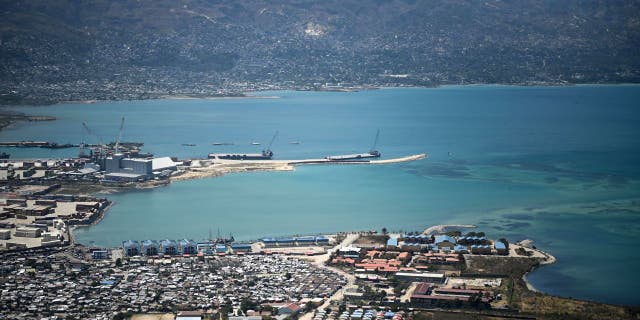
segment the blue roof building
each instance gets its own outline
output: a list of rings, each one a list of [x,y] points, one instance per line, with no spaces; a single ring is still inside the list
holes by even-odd
[[[216,244],[215,247],[215,253],[227,253],[227,249],[226,245],[222,244]]]
[[[491,252],[491,246],[489,245],[472,245],[471,248],[471,253],[478,254],[490,254]]]
[[[138,242],[136,241],[130,240],[126,240],[128,241],[124,241],[122,246],[125,256],[136,256],[140,254],[140,246]]]
[[[252,245],[249,243],[235,243],[231,244],[231,249],[235,252],[247,252],[252,250]]]
[[[295,240],[297,243],[301,243],[306,244],[315,243],[316,241],[315,237],[313,236],[308,236],[304,237],[296,237]]]
[[[387,247],[392,246],[397,247],[398,245],[398,238],[389,238],[387,241],[386,245]]]
[[[278,238],[277,241],[280,244],[291,244],[295,242],[295,239],[293,238]]]
[[[494,243],[494,247],[496,250],[498,254],[504,255],[508,254],[507,245],[504,243],[500,241],[495,241]]]
[[[197,252],[197,245],[194,241],[186,239],[183,239],[179,241],[179,247],[182,254],[196,254]]]
[[[454,248],[454,252],[456,253],[465,254],[469,253],[469,250],[467,246],[461,245],[456,245]]]
[[[456,242],[456,240],[452,237],[448,235],[436,235],[435,238],[435,244],[438,244],[446,242],[453,244],[457,243]]]
[[[142,253],[145,255],[149,256],[153,256],[158,254],[158,243],[154,240],[146,240],[142,242]]]
[[[316,238],[315,236],[316,243],[320,244],[322,244],[320,243],[325,244],[329,242],[329,239],[327,237],[323,236],[317,236]]]
[[[264,247],[273,247],[277,246],[277,240],[274,238],[263,238],[259,240],[266,246]]]
[[[165,239],[160,242],[161,246],[161,249],[164,255],[177,255],[179,252],[178,248],[178,244],[173,240]]]
[[[423,244],[431,242],[431,236],[424,235],[420,234],[421,235],[405,235],[402,237],[405,243],[421,243]]]
[[[210,241],[202,241],[197,243],[197,250],[199,251],[203,251],[204,253],[211,254],[213,253],[214,247],[213,243]]]

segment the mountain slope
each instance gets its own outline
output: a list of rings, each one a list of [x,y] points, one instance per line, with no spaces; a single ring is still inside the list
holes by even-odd
[[[193,0],[119,1],[51,1],[0,1],[0,95],[6,103],[52,100],[145,98],[165,93],[213,94],[256,88],[308,87],[316,83],[343,83],[381,85],[432,85],[452,83],[529,83],[638,82],[640,78],[640,2],[595,0],[575,1],[469,1],[451,0],[429,1],[405,0],[381,1],[333,0],[323,1],[287,0],[275,2],[258,0],[216,1]]]

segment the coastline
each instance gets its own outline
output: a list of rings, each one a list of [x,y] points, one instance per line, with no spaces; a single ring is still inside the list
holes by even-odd
[[[68,225],[69,246],[72,246],[76,244],[75,242],[74,231],[79,228],[85,228],[97,225],[97,224],[103,220],[108,211],[112,207],[114,203],[112,201],[108,201],[108,205],[100,211],[99,216],[88,224],[72,225]]]
[[[34,122],[49,121],[53,121],[57,120],[54,116],[31,115],[27,115],[23,113],[11,111],[4,110],[0,109],[0,131],[1,131],[19,122]]]
[[[535,248],[534,250],[532,247],[534,241],[527,239],[517,242],[511,246],[516,246],[533,252],[533,256],[539,258],[539,265],[534,267],[530,270],[523,274],[522,278],[528,290],[539,293],[545,293],[535,288],[528,280],[526,276],[530,273],[541,267],[555,263],[557,260],[554,256],[542,250]],[[515,251],[515,248],[511,248],[511,250]]]
[[[639,86],[640,83],[621,82],[603,83],[579,83],[557,82],[524,82],[522,83],[447,83],[428,85],[364,85],[366,84],[359,85],[358,89],[348,90],[311,90],[307,88],[297,87],[268,88],[238,91],[237,95],[232,94],[216,96],[215,94],[207,95],[190,95],[186,94],[180,95],[164,94],[160,94],[137,99],[108,99],[104,100],[88,98],[84,98],[76,100],[52,101],[42,99],[42,103],[31,103],[0,104],[0,107],[31,107],[46,106],[64,104],[94,104],[104,102],[133,101],[156,100],[176,100],[197,99],[214,100],[237,99],[278,99],[278,96],[260,96],[252,95],[249,93],[275,91],[301,91],[324,92],[349,92],[369,90],[379,90],[401,88],[430,89],[452,87],[479,87],[486,86],[519,87],[527,88],[536,87],[560,87],[583,86]]]
[[[426,228],[422,233],[422,234],[427,235],[429,235],[433,233],[444,233],[447,229],[460,228],[477,228],[477,226],[476,225],[468,224],[440,224],[442,225],[437,225]]]
[[[155,100],[161,99],[164,100],[225,100],[248,99],[279,99],[282,97],[276,96],[262,96],[252,95],[242,94],[244,95],[232,96],[209,96],[205,95],[201,96],[179,95],[165,95],[155,98]],[[109,99],[104,101],[110,101]],[[154,100],[154,98],[149,99]]]

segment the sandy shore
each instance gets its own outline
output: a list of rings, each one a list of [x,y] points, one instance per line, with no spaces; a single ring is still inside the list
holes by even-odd
[[[440,225],[432,226],[428,228],[423,231],[423,234],[428,235],[435,233],[442,233],[446,232],[447,229],[456,229],[456,228],[460,229],[467,228],[475,228],[478,226],[466,224],[468,225],[462,224],[447,224],[449,225],[443,224],[445,225]]]
[[[199,161],[187,170],[171,177],[171,181],[187,180],[221,176],[228,173],[246,172],[255,171],[293,171],[297,165],[313,164],[368,165],[374,165],[398,163],[420,160],[426,158],[427,154],[419,154],[398,158],[381,160],[363,161],[352,161],[346,162],[332,161],[325,159],[284,160],[228,160],[220,159]]]
[[[221,176],[228,173],[232,173],[256,171],[290,171],[295,170],[293,166],[286,163],[254,163],[248,162],[246,163],[218,163],[192,168],[178,175],[172,176],[170,180],[175,181],[208,178]]]
[[[514,251],[519,248],[523,248],[529,251],[533,252],[532,258],[536,258],[540,261],[540,266],[552,264],[556,262],[556,258],[552,255],[544,251],[537,249],[532,249],[533,240],[526,239],[518,242],[514,244],[510,244],[510,255],[518,256]],[[528,290],[536,292],[540,292],[527,280],[527,275],[531,272],[535,270],[535,268],[530,271],[524,274],[522,278],[526,285]]]

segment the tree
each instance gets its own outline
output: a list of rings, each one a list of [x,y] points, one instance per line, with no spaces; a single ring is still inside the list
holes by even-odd
[[[386,227],[383,227],[382,230],[381,230],[384,235],[385,235],[389,232],[388,231]]]
[[[122,260],[121,258],[117,258],[115,262],[115,264],[117,267],[121,267],[122,265]]]
[[[250,299],[246,298],[242,300],[240,306],[241,310],[246,313],[248,309],[249,310],[255,310],[258,306],[258,304],[254,301]]]

